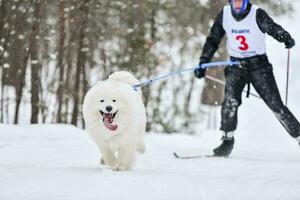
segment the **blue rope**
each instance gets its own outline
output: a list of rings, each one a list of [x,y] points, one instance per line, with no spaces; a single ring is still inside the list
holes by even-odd
[[[193,71],[198,68],[202,68],[202,69],[210,67],[215,67],[223,65],[239,65],[240,63],[241,62],[233,61],[219,61],[221,62],[217,62],[205,63],[200,66],[190,68],[182,70],[175,71],[168,74],[163,75],[152,79],[150,79],[135,85],[132,87],[136,90],[139,87],[144,86],[148,86],[154,82],[160,80],[186,72],[191,71]]]

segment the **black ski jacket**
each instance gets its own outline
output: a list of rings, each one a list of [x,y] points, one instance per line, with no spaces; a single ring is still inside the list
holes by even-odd
[[[210,33],[204,45],[201,57],[200,56],[200,60],[203,64],[204,63],[210,62],[214,54],[217,50],[220,43],[222,39],[225,34],[225,31],[223,27],[223,8],[222,11],[218,14],[210,31]],[[291,37],[290,34],[279,25],[273,21],[271,17],[262,9],[258,8],[256,16],[256,21],[261,31],[268,34],[280,42],[285,42],[292,38]],[[232,10],[232,13],[233,17],[238,21],[240,21],[244,19],[249,13],[253,4],[249,3],[247,8],[244,14],[240,15],[235,14]]]

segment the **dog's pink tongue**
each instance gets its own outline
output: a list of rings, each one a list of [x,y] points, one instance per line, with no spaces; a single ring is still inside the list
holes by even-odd
[[[112,122],[113,118],[112,120],[112,115],[108,114],[104,114],[103,119],[104,119],[103,123],[104,121],[104,124],[109,130],[114,131],[118,128],[118,125],[113,125]]]

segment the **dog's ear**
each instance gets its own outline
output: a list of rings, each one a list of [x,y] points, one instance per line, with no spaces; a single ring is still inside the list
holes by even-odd
[[[132,86],[138,84],[139,84],[139,82],[130,72],[124,71],[117,71],[119,72],[115,72],[109,76],[109,80],[117,81],[121,82],[126,83]]]

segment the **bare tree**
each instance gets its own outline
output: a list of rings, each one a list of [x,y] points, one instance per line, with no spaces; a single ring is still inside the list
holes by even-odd
[[[28,23],[26,23],[26,18],[29,17],[29,11],[32,5],[31,3],[26,6],[26,9],[21,12],[19,9],[16,14],[18,17],[16,18],[15,35],[16,35],[20,36],[14,38],[14,44],[16,44],[12,47],[13,51],[13,55],[18,55],[18,59],[14,58],[13,58],[11,62],[13,63],[13,69],[10,71],[15,75],[11,77],[14,81],[16,100],[15,99],[16,106],[15,104],[14,124],[17,124],[19,121],[19,114],[22,98],[23,93],[25,85],[25,80],[26,72],[30,55],[29,49],[27,48],[28,42],[24,39],[27,38],[28,32],[27,34]],[[20,1],[19,4],[17,8],[21,8]]]
[[[39,26],[41,13],[40,13],[42,1],[41,0],[37,0],[34,4],[34,13],[32,26],[30,38],[29,48],[30,54],[31,76],[31,123],[38,123],[38,118],[40,106],[39,89],[40,85],[39,84],[39,73],[41,66],[41,64],[39,60],[38,49],[38,42]]]
[[[71,123],[78,126],[84,126],[81,113],[81,106],[83,98],[89,86],[98,80],[105,79],[110,73],[120,70],[129,70],[140,80],[152,78],[164,73],[189,67],[193,61],[197,65],[203,44],[215,15],[227,1],[171,0],[129,0],[125,1],[95,0],[62,0],[58,1],[48,0],[27,0],[0,1],[0,122],[17,123],[21,120],[33,123],[55,122],[64,123]],[[170,132],[190,129],[195,122],[202,116],[201,109],[202,103],[217,108],[222,100],[223,92],[223,87],[207,81],[201,96],[198,83],[192,74],[184,76],[179,76],[171,80],[158,82],[152,86],[142,88],[148,117],[147,130]],[[289,4],[282,3],[280,7],[270,0],[256,0],[266,5],[272,10],[283,12],[290,8]],[[223,43],[214,58],[222,60],[227,57]],[[208,70],[208,74],[223,79],[223,69]],[[31,107],[32,112],[21,118],[21,113]],[[201,103],[198,111],[191,106],[195,103],[195,96],[197,102]]]
[[[87,27],[88,17],[88,10],[89,0],[84,0],[80,6],[80,20],[78,20],[79,32],[78,43],[77,58],[77,62],[75,78],[74,91],[74,104],[71,123],[75,125],[77,125],[78,121],[79,111],[79,107],[81,107],[80,100],[80,94],[82,94],[80,90],[81,85],[80,83],[82,79],[81,78],[82,73],[85,69],[86,55],[86,51],[84,48],[85,32]]]
[[[58,102],[58,108],[56,116],[57,116],[57,120],[55,120],[59,123],[63,122],[62,119],[62,113],[63,99],[64,91],[63,93],[64,81],[64,73],[65,69],[63,61],[64,55],[65,32],[65,14],[64,10],[65,8],[64,4],[64,0],[60,0],[59,3],[59,33],[58,52],[58,58],[57,56],[58,62],[57,66],[59,73],[59,78],[57,94]]]

